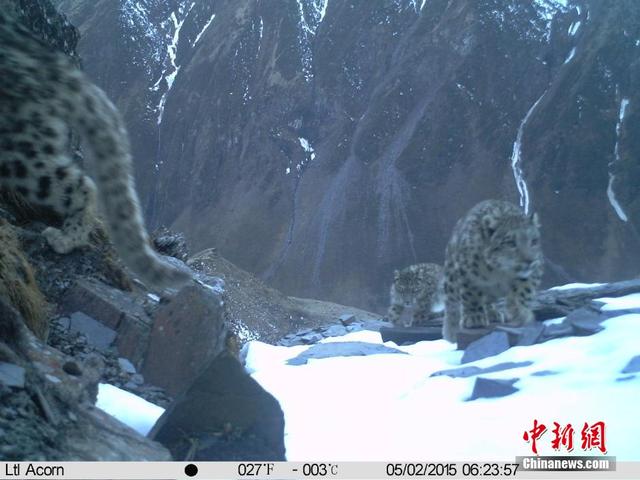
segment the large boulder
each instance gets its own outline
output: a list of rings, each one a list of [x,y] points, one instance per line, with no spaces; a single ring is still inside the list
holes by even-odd
[[[184,391],[202,371],[210,360],[226,350],[229,333],[225,322],[222,292],[207,286],[195,284],[184,288],[171,299],[160,305],[154,316],[153,325],[145,358],[141,371],[148,382],[163,388],[172,395],[176,395]]]
[[[244,369],[235,357],[225,353],[211,360],[199,376],[189,387],[165,412],[149,434],[150,438],[160,442],[168,448],[176,460],[235,461],[285,461],[284,432],[284,415],[277,400],[260,386]]]

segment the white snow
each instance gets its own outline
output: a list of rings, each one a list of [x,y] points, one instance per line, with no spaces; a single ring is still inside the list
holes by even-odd
[[[547,92],[547,89],[531,107],[520,124],[514,144],[511,159],[511,165],[514,177],[520,198],[520,206],[523,207],[525,213],[528,213],[529,207],[529,197],[528,190],[521,164],[522,164],[522,139],[525,126],[534,110]]]
[[[581,21],[577,21],[577,22],[572,23],[568,31],[568,33],[570,36],[574,36],[577,32],[581,25]]]
[[[562,285],[560,286],[552,287],[551,290],[564,290],[580,288],[586,288],[600,286],[605,284],[599,283],[571,283],[569,284]]]
[[[568,56],[565,60],[564,63],[565,64],[569,63],[574,57],[576,52],[576,47],[573,47]]]
[[[616,140],[614,148],[614,160],[609,165],[609,169],[615,163],[620,160],[619,153],[619,144],[620,132],[627,108],[629,104],[629,99],[623,98],[620,103],[618,120],[616,124]],[[610,170],[609,173],[609,180],[607,190],[607,196],[610,203],[620,220],[627,222],[628,218],[622,207],[617,200],[613,187],[615,176]]]
[[[306,81],[310,81],[313,77],[313,63],[312,40],[316,33],[317,29],[324,19],[328,3],[328,0],[296,0],[297,2],[299,17],[300,17],[298,38],[301,56],[302,70]]]
[[[299,137],[299,140],[300,144],[305,151],[308,152],[314,152],[314,150],[311,146],[308,140],[302,137]]]
[[[640,428],[640,416],[635,414],[640,393],[640,376],[619,373],[638,354],[640,314],[627,314],[603,321],[604,330],[592,336],[562,338],[528,347],[514,347],[499,355],[470,363],[464,366],[488,367],[504,362],[533,362],[529,365],[480,375],[492,379],[516,379],[517,392],[500,398],[465,401],[471,394],[476,377],[458,378],[430,375],[435,372],[459,367],[462,353],[445,340],[427,341],[400,348],[389,341],[385,345],[406,353],[312,359],[303,365],[288,365],[286,361],[305,351],[309,346],[283,347],[252,341],[243,350],[247,371],[268,391],[278,399],[285,415],[285,436],[286,456],[289,461],[424,461],[481,460],[512,461],[516,455],[531,455],[531,445],[523,440],[523,432],[532,429],[534,419],[546,425],[548,430],[537,442],[539,455],[567,455],[566,450],[555,451],[551,446],[553,424],[572,425],[575,431],[573,455],[600,455],[599,450],[581,450],[580,433],[585,423],[605,422],[607,455],[616,456],[618,461],[640,461],[640,451],[637,447],[637,433]],[[110,385],[101,384],[97,405],[145,435],[161,414],[162,409]],[[324,343],[354,341],[381,344],[379,332],[359,331],[340,337],[325,339]],[[640,308],[640,293],[624,297],[598,299],[608,304],[607,309]]]
[[[193,45],[195,46],[198,42],[211,23],[214,19],[216,15],[212,14],[210,18],[196,37]]]
[[[640,426],[640,417],[632,415],[640,390],[639,379],[616,382],[621,370],[638,351],[640,315],[627,315],[604,321],[605,331],[589,337],[568,337],[529,347],[516,347],[494,357],[467,364],[485,367],[504,362],[533,361],[532,365],[480,376],[495,379],[518,378],[518,392],[506,397],[465,402],[471,393],[475,378],[429,377],[432,372],[458,367],[461,353],[443,339],[398,348],[409,355],[382,354],[363,357],[337,357],[310,361],[305,365],[292,366],[285,363],[307,347],[276,347],[257,342],[250,343],[246,358],[247,367],[257,381],[278,398],[285,414],[285,440],[288,461],[324,460],[449,460],[462,458],[466,460],[506,460],[531,453],[530,445],[522,440],[523,431],[531,429],[534,418],[547,425],[550,431],[537,443],[541,455],[555,453],[550,445],[553,422],[573,425],[576,431],[579,455],[580,431],[584,423],[606,422],[608,455],[617,455],[618,460],[640,460],[640,453],[636,447],[635,433]],[[378,332],[364,331],[324,341],[360,341],[381,344]],[[540,371],[557,372],[547,376],[531,376]],[[640,298],[635,298],[635,305],[640,307]]]
[[[627,309],[636,308],[640,307],[640,294],[636,293],[621,297],[606,297],[595,299],[599,301],[607,303],[602,308],[603,311],[620,310]]]
[[[559,13],[563,13],[568,11],[567,2],[566,0],[534,0],[533,6],[537,13],[537,14],[546,24],[542,33],[546,41],[550,42],[551,26],[554,17]]]
[[[131,393],[118,388],[112,385],[101,383],[99,388],[96,406],[119,420],[129,426],[143,435],[147,435],[157,420],[163,413],[164,409],[141,398]]]
[[[176,77],[181,67],[176,64],[177,49],[179,40],[180,32],[185,20],[196,2],[192,2],[183,17],[179,21],[176,12],[172,12],[169,18],[173,25],[174,31],[171,40],[167,45],[167,56],[169,60],[169,64],[168,68],[164,70],[152,88],[152,90],[157,90],[163,80],[166,84],[166,89],[161,98],[157,107],[158,115],[157,125],[160,125],[163,116],[164,108],[167,98]]]

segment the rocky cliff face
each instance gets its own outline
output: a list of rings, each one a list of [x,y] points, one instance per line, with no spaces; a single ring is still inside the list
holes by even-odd
[[[384,0],[284,0],[277,2],[246,0],[103,0],[95,1],[61,0],[59,4],[82,33],[79,48],[87,72],[114,98],[126,116],[133,142],[138,183],[151,227],[163,224],[185,231],[194,250],[215,245],[224,256],[291,295],[308,296],[379,309],[386,305],[391,269],[419,261],[441,262],[453,224],[475,203],[486,198],[506,198],[540,214],[549,280],[612,280],[639,274],[640,242],[636,226],[640,221],[640,122],[640,4],[634,0]]]

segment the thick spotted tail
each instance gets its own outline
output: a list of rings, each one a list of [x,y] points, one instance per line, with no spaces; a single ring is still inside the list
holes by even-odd
[[[124,262],[144,283],[157,288],[174,287],[182,286],[191,279],[191,275],[163,261],[151,247],[148,235],[145,228],[132,174],[132,163],[128,135],[119,113],[103,91],[85,79],[81,72],[75,70],[69,80],[69,88],[77,87],[81,99],[82,105],[72,119],[72,126],[81,133],[85,144],[89,149],[99,197],[115,247]]]

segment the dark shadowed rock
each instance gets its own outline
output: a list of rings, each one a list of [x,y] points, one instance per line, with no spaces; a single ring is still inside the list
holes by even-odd
[[[505,351],[510,348],[509,338],[507,332],[494,331],[471,343],[465,350],[460,363],[469,363],[484,358],[496,355]]]
[[[297,356],[287,361],[288,365],[302,365],[307,363],[311,359],[318,359],[335,357],[364,356],[378,354],[406,354],[403,351],[387,347],[383,345],[374,344],[363,342],[334,342],[318,344],[312,346]]]
[[[227,334],[222,303],[222,294],[213,289],[197,285],[192,285],[184,288],[166,303],[162,304],[156,311],[147,351],[141,371],[147,381],[163,388],[173,395],[180,393],[192,383],[209,361],[224,350]]]
[[[147,315],[132,299],[131,296],[122,291],[108,286],[98,281],[83,279],[74,283],[61,300],[61,314],[70,314],[79,310],[113,329],[117,329],[124,316],[138,314]]]
[[[638,355],[631,358],[631,359],[621,372],[625,374],[632,373],[640,372],[640,355]]]
[[[559,372],[548,370],[540,370],[542,371],[538,371],[531,373],[531,376],[540,376],[540,377],[544,376],[557,375],[558,373]]]
[[[351,314],[344,314],[339,317],[339,319],[340,323],[345,326],[347,326],[353,324],[357,320],[355,315]]]
[[[223,354],[211,360],[183,394],[179,396],[160,418],[148,436],[168,447],[176,460],[235,461],[255,460],[260,461],[285,461],[284,434],[284,415],[277,400],[267,392],[252,378],[245,371],[236,358]]]
[[[519,379],[510,379],[506,380],[500,379],[491,379],[480,377],[478,377],[475,382],[472,394],[466,401],[470,401],[481,398],[488,398],[503,397],[509,395],[518,391],[518,390],[514,385]]]
[[[616,378],[616,382],[624,382],[632,380],[636,378],[636,375],[629,375],[627,376]]]
[[[385,326],[380,328],[380,332],[383,342],[391,341],[399,345],[404,345],[413,344],[422,341],[437,340],[442,338],[442,327],[391,327]]]
[[[72,286],[63,298],[61,304],[61,312],[66,315],[78,311],[84,313],[117,332],[115,343],[121,355],[131,360],[135,365],[139,365],[143,359],[151,328],[151,318],[139,300],[129,293],[110,287],[99,281],[86,279],[81,279]]]
[[[453,369],[438,371],[431,374],[431,377],[445,375],[454,378],[464,378],[481,374],[489,373],[511,369],[524,367],[534,364],[530,361],[524,361],[522,362],[504,362],[488,367],[482,368],[475,366],[464,367]]]

